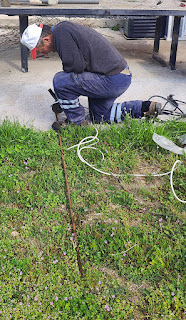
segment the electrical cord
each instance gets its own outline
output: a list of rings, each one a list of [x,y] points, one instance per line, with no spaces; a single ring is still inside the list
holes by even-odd
[[[99,169],[92,165],[88,162],[82,157],[81,152],[84,149],[89,149],[98,150],[102,155],[102,160],[104,160],[104,156],[103,152],[93,146],[99,142],[98,135],[98,131],[96,127],[94,126],[93,126],[96,131],[96,135],[94,136],[89,136],[82,139],[79,143],[68,148],[67,149],[67,150],[71,150],[73,148],[77,148],[77,154],[80,160],[88,166],[100,173],[111,176],[118,177],[124,176],[124,174],[116,174],[103,171]],[[152,173],[151,176],[156,177],[158,177],[168,175],[170,174],[170,182],[172,191],[177,200],[181,202],[186,203],[186,201],[179,199],[176,195],[173,186],[173,172],[179,167],[182,162],[179,160],[177,160],[174,164],[171,171],[164,173],[156,174]],[[128,174],[135,177],[145,177],[149,176],[149,174]],[[89,144],[88,146],[84,146],[87,144]],[[176,168],[176,166],[179,162],[179,164]]]
[[[174,190],[173,183],[173,173],[175,169],[176,164],[179,163],[181,164],[181,162],[182,161],[179,160],[175,161],[175,162],[172,168],[170,176],[170,183],[172,191],[174,195],[177,200],[183,203],[186,203],[186,201],[182,200],[179,198],[178,197],[175,192]]]
[[[164,114],[168,115],[172,115],[185,118],[186,116],[186,114],[180,109],[179,104],[180,103],[185,104],[186,106],[186,102],[177,99],[173,99],[173,94],[170,94],[166,99],[165,97],[158,95],[154,95],[149,98],[149,102],[152,98],[160,98],[166,101],[163,107],[162,108],[161,113]],[[164,109],[169,102],[174,108],[174,110],[173,111]],[[179,111],[176,111],[177,110]]]
[[[100,173],[107,175],[113,176],[117,178],[118,177],[123,176],[123,174],[115,174],[107,172],[105,172],[99,169],[92,165],[88,162],[82,157],[81,152],[84,149],[90,149],[97,150],[101,153],[102,157],[102,160],[104,160],[104,156],[103,152],[92,146],[99,142],[98,136],[98,132],[97,127],[93,126],[96,131],[96,135],[94,136],[90,136],[86,137],[79,142],[79,143],[68,148],[66,149],[69,150],[76,147],[77,147],[77,154],[80,160],[81,161],[93,169]],[[180,108],[178,103],[181,103],[186,104],[186,102],[179,100],[173,99],[173,95],[171,93],[166,99],[165,97],[158,95],[154,95],[149,98],[149,102],[152,98],[156,97],[164,99],[166,101],[162,109],[162,113],[167,114],[172,114],[179,116],[186,117],[186,116]],[[176,194],[174,190],[173,183],[173,173],[182,162],[178,159],[174,164],[171,171],[165,173],[157,174],[152,173],[151,176],[156,177],[164,176],[170,174],[170,182],[172,191],[174,195],[177,200],[183,203],[186,203],[186,201],[179,199]],[[165,110],[165,106],[169,103],[175,107],[174,111]],[[144,174],[128,174],[137,177],[146,177],[150,175]],[[54,97],[55,101],[57,99],[51,89],[49,89],[50,94]],[[177,108],[181,112],[179,113],[175,113],[175,112]],[[92,112],[92,119],[94,123],[94,116]],[[86,144],[90,144],[87,146],[82,146],[84,147],[81,146]],[[175,166],[179,163],[177,167]]]

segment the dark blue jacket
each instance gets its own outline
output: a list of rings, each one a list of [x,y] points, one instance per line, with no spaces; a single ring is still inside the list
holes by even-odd
[[[67,21],[63,21],[54,27],[52,32],[53,36],[53,43],[56,50],[58,54],[62,61],[64,71],[67,72],[83,73],[84,71],[106,75],[106,76],[113,75],[120,73],[126,67],[126,62],[122,56],[112,44],[100,34],[96,31],[88,27],[78,24],[72,23]]]

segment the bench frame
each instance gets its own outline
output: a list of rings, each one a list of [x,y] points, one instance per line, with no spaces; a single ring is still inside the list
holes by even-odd
[[[165,61],[159,56],[159,52],[161,32],[161,28],[162,18],[169,16],[174,16],[174,23],[171,46],[169,62],[170,69],[175,71],[178,41],[181,17],[186,16],[186,10],[149,10],[127,9],[109,9],[111,10],[103,9],[63,9],[54,7],[46,8],[39,7],[35,8],[14,8],[8,7],[6,8],[0,8],[0,14],[3,14],[11,16],[19,16],[20,36],[28,25],[28,16],[53,16],[60,17],[58,16],[71,17],[98,17],[102,18],[111,17],[117,17],[140,16],[156,16],[156,27],[154,39],[154,44],[152,58],[157,61],[163,65],[166,65]],[[21,67],[23,72],[28,72],[28,50],[25,46],[21,45]]]

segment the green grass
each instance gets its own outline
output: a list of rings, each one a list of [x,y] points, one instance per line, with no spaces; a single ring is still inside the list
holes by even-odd
[[[70,216],[58,137],[53,131],[42,132],[20,126],[18,122],[12,124],[7,120],[0,124],[0,184],[1,188],[0,197],[0,247],[0,288],[1,292],[0,305],[0,319],[92,319],[96,320],[111,319],[137,320],[144,319],[184,319],[184,225],[185,205],[175,199],[170,187],[169,176],[155,178],[150,175],[145,178],[132,177],[130,173],[146,173],[170,171],[175,161],[179,158],[183,163],[174,173],[174,187],[179,198],[184,199],[185,193],[185,156],[179,156],[157,146],[152,139],[153,132],[163,135],[176,143],[178,136],[186,133],[186,123],[177,121],[155,124],[151,121],[136,120],[126,117],[124,125],[98,126],[99,134],[99,142],[97,148],[103,152],[106,158],[103,162],[99,152],[94,150],[83,150],[82,154],[86,160],[103,171],[124,174],[119,178],[103,175],[80,162],[75,149],[66,150],[88,135],[95,135],[95,129],[90,126],[68,126],[62,132],[63,147],[71,196],[72,205],[75,218],[84,277],[80,277],[77,261],[76,248]]]

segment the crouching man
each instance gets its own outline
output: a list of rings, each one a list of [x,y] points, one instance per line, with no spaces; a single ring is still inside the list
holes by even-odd
[[[114,122],[118,123],[124,120],[126,113],[129,113],[132,117],[139,118],[145,115],[150,116],[160,113],[161,109],[161,104],[155,102],[136,100],[119,103],[115,103],[116,99],[127,90],[131,83],[132,74],[126,61],[113,45],[100,34],[94,30],[88,27],[66,21],[64,21],[54,26],[42,25],[38,26],[35,24],[28,26],[23,33],[21,43],[26,46],[31,50],[33,59],[35,59],[38,52],[46,55],[51,52],[57,52],[62,61],[63,71],[58,72],[54,77],[53,82],[54,90],[62,111],[64,111],[68,121],[78,125],[82,124],[85,120],[85,111],[79,100],[80,95],[88,97],[90,117],[93,122],[99,122],[103,121],[109,123]]]

